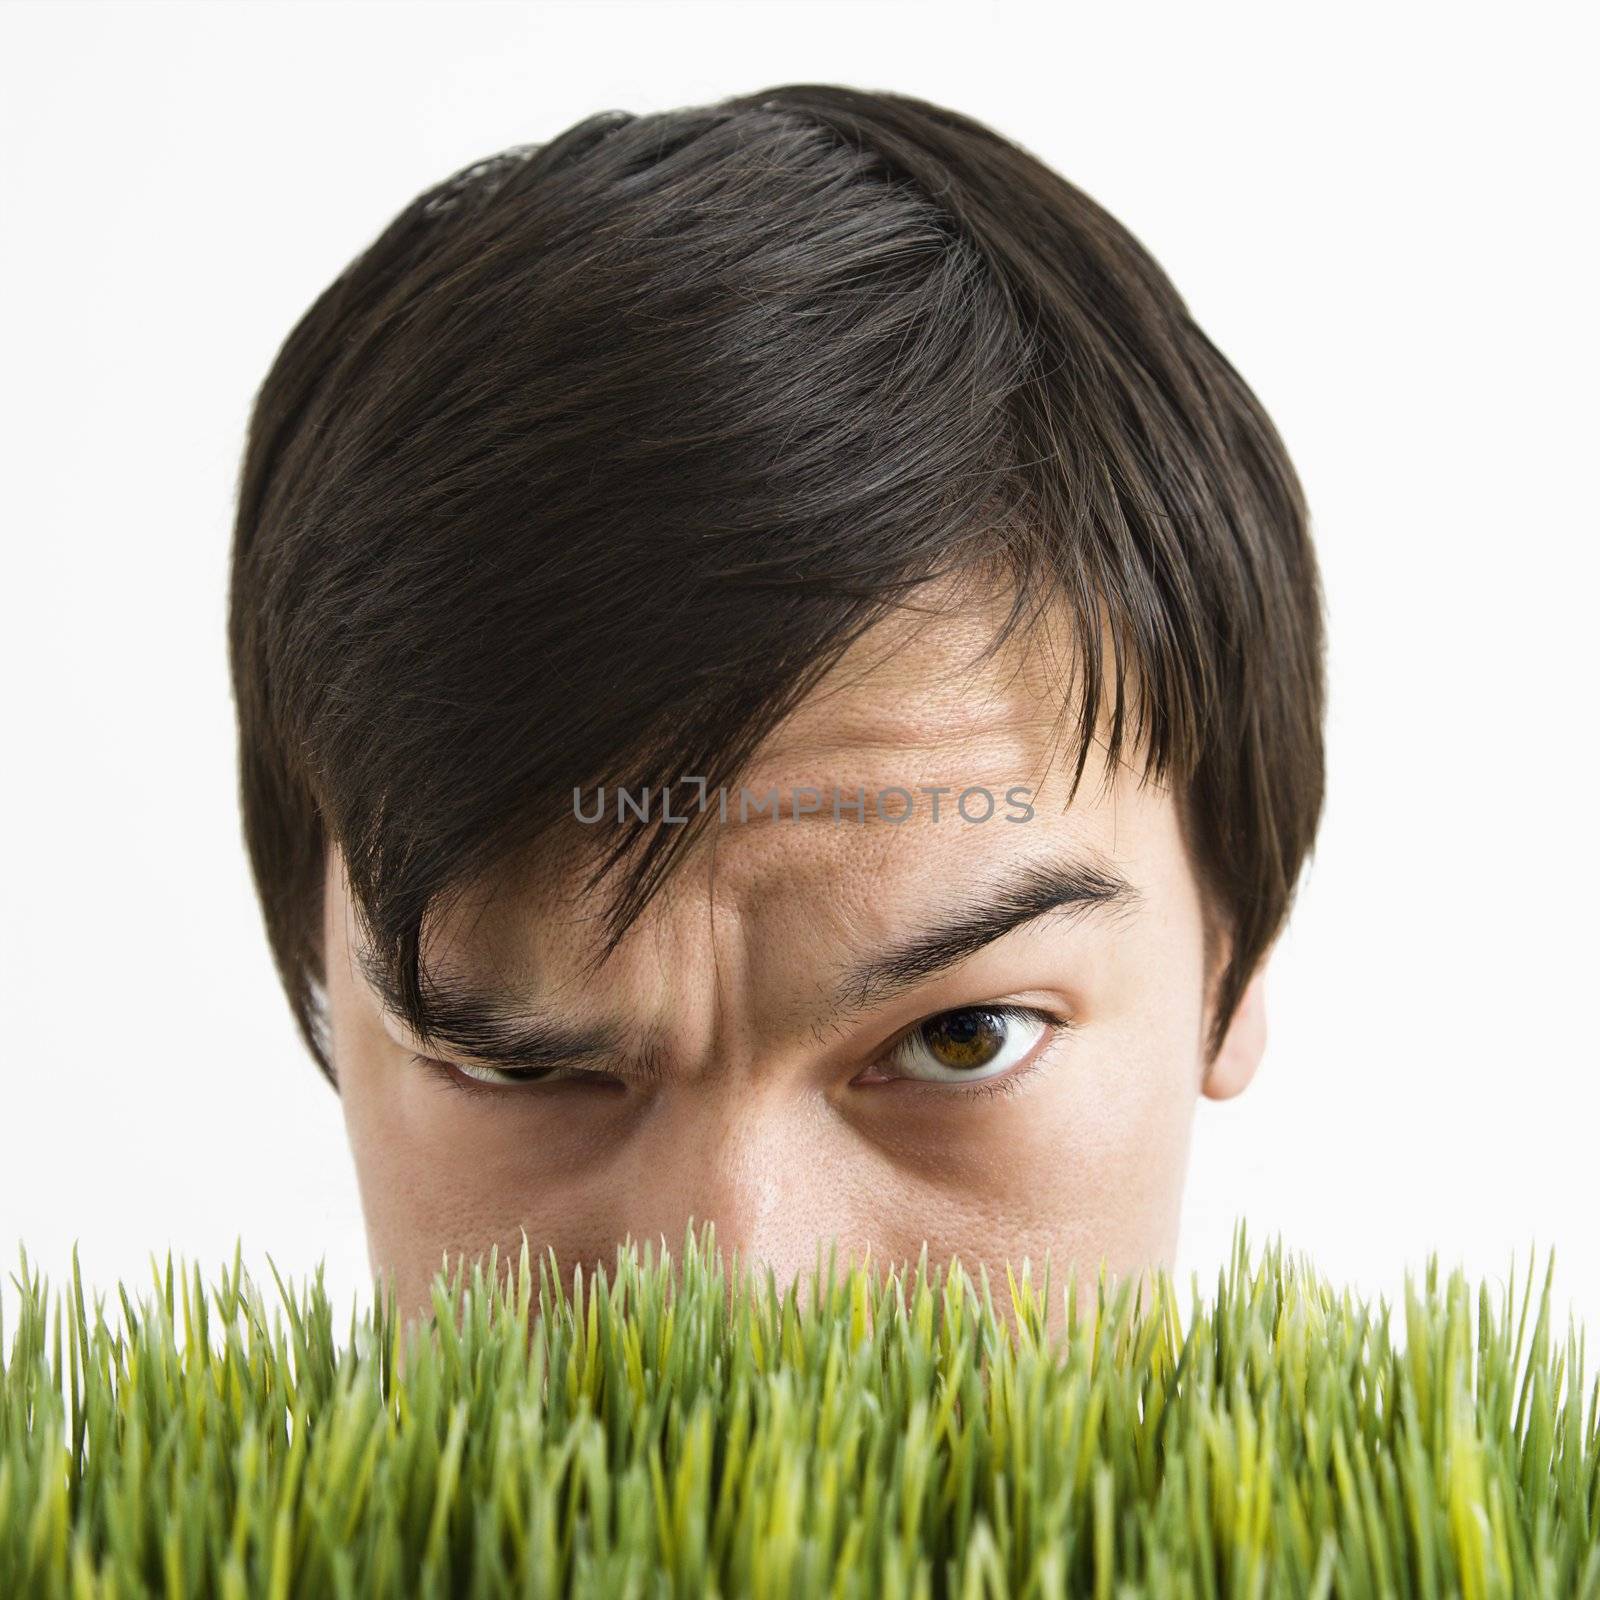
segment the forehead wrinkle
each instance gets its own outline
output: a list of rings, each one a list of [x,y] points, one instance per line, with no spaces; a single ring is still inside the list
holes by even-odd
[[[876,702],[891,687],[900,699],[949,705],[952,689],[970,701],[973,686],[990,699],[1017,694],[1053,702],[1059,700],[1083,644],[1074,614],[1064,595],[1056,594],[1023,619],[1012,615],[1013,591],[1008,583],[991,592],[980,589],[956,574],[934,586],[943,592],[940,604],[926,608],[901,600],[856,639],[819,680],[792,716],[833,709],[854,697]],[[1108,657],[1114,644],[1103,622],[1099,653]]]
[[[899,704],[887,709],[877,701],[823,725],[820,719],[798,715],[780,728],[735,785],[727,786],[732,801],[739,785],[761,794],[770,785],[854,788],[859,784],[874,788],[927,780],[929,766],[947,768],[935,774],[937,781],[973,783],[991,777],[1007,782],[1044,781],[1054,769],[1076,758],[1076,739],[1068,739],[1070,723],[1058,710],[1040,709],[1037,701],[1021,704],[1014,698],[995,696],[978,703],[970,698],[920,713]],[[1063,756],[1063,742],[1072,744],[1071,754]]]
[[[837,755],[865,758],[866,777],[881,776],[875,769],[919,756],[947,758],[961,752],[975,752],[984,766],[997,766],[1002,760],[1025,761],[1054,748],[1061,736],[1060,718],[997,696],[979,705],[965,699],[956,710],[946,705],[936,714],[919,715],[900,705],[888,709],[877,701],[827,725],[799,715],[782,726],[752,762],[741,782],[754,789],[758,781],[811,782],[832,776],[817,769]],[[800,772],[802,762],[816,763]]]
[[[1057,717],[1006,715],[991,704],[964,718],[947,717],[928,727],[910,724],[912,719],[900,718],[898,728],[883,719],[869,726],[865,719],[818,729],[813,733],[805,729],[791,730],[759,754],[760,768],[753,763],[752,770],[841,752],[895,755],[919,752],[937,753],[994,743],[997,735],[1012,734],[1023,740],[1053,735],[1058,727]]]
[[[907,606],[910,619],[891,615],[861,637],[756,753],[762,771],[858,750],[899,754],[912,749],[943,753],[983,742],[997,731],[1015,733],[1037,758],[1021,778],[1043,782],[1058,765],[1075,770],[1080,753],[1083,643],[1075,617],[1059,598],[1038,608],[1002,640],[996,626],[1010,598],[1009,589],[973,600],[972,588],[959,578],[937,587],[957,602],[952,608]],[[1100,633],[1101,701],[1090,729],[1086,766],[1106,752],[1118,677],[1115,642],[1108,619],[1102,617]],[[1138,674],[1123,683],[1129,733],[1141,707]],[[1126,733],[1119,766],[1138,765]]]
[[[1003,824],[917,823],[877,830],[866,838],[846,825],[835,832],[782,834],[763,829],[763,839],[749,838],[748,848],[722,855],[726,881],[735,898],[767,906],[781,924],[801,917],[811,926],[813,958],[786,981],[780,971],[773,992],[791,992],[780,1013],[787,1027],[805,1030],[816,1044],[843,1033],[856,1017],[842,1018],[839,972],[889,944],[907,942],[950,911],[964,884],[981,899],[984,884],[1016,876],[1030,857],[1052,862],[1078,858],[1092,866],[1106,855],[1081,807],[1039,821],[1040,834],[1030,839],[1022,827],[1000,834]],[[1082,905],[1054,916],[1084,915]],[[767,951],[767,961],[784,957]]]

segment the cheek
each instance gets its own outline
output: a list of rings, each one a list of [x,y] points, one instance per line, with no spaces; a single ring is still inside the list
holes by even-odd
[[[988,1210],[998,1234],[1059,1225],[1091,1237],[1108,1221],[1164,1220],[1181,1187],[1196,1096],[1190,1080],[1192,1062],[1165,1039],[1112,1031],[1070,1040],[1032,1092],[972,1119],[977,1135],[949,1148],[944,1164],[944,1182]]]
[[[1091,1265],[1103,1258],[1115,1273],[1173,1258],[1197,1095],[1199,1064],[1193,1035],[1199,1012],[1178,991],[1162,994],[1157,985],[1103,1004],[1079,1035],[1069,1037],[1035,1091],[992,1115],[993,1134],[950,1151],[945,1180],[965,1215],[961,1232],[969,1243],[987,1238],[1039,1261],[1048,1245],[1058,1270],[1069,1260]]]
[[[340,1100],[356,1172],[371,1261],[393,1274],[401,1304],[421,1310],[427,1302],[429,1281],[445,1255],[476,1254],[499,1242],[503,1258],[520,1250],[519,1226],[529,1229],[531,1251],[537,1252],[541,1242],[535,1237],[537,1153],[509,1127],[453,1104],[451,1092],[435,1083],[383,1038],[377,1040],[335,1032],[335,1057],[341,1084]]]

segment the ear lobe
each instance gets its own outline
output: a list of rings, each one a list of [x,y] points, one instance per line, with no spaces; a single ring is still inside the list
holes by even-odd
[[[1263,1056],[1266,1042],[1265,987],[1266,966],[1262,962],[1244,990],[1218,1053],[1206,1072],[1201,1085],[1203,1094],[1217,1100],[1228,1099],[1243,1091],[1252,1080]]]

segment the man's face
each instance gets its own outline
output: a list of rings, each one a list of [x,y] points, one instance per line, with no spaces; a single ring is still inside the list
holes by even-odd
[[[612,1269],[625,1238],[679,1252],[687,1223],[714,1222],[717,1248],[801,1284],[834,1240],[839,1263],[913,1264],[925,1243],[933,1265],[958,1257],[975,1279],[983,1263],[1003,1302],[1005,1265],[1051,1261],[1053,1327],[1068,1265],[1090,1282],[1100,1262],[1118,1275],[1172,1259],[1196,1095],[1236,1093],[1262,1050],[1261,981],[1253,983],[1219,1058],[1206,1073],[1202,908],[1170,791],[1141,786],[1131,766],[1108,773],[1096,744],[1077,797],[1065,806],[1071,762],[1055,740],[1068,665],[1040,633],[973,667],[1000,613],[975,607],[884,623],[864,638],[768,744],[720,817],[596,976],[584,971],[600,945],[602,904],[578,898],[574,880],[616,820],[563,820],[560,843],[466,898],[425,944],[430,977],[485,991],[537,1028],[521,1071],[411,1039],[362,978],[357,928],[337,854],[329,853],[325,930],[332,1048],[375,1268],[391,1275],[402,1308],[426,1310],[429,1281],[447,1254],[518,1256],[524,1229],[535,1261],[553,1249],[569,1288],[574,1267]],[[532,1044],[599,1032],[586,1055],[532,1055]],[[984,788],[994,799],[989,821],[966,821],[957,797]],[[784,815],[756,810],[776,788]],[[965,813],[982,817],[985,797],[971,793]]]

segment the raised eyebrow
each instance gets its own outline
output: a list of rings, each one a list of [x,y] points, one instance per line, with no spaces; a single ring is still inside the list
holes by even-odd
[[[867,1010],[953,966],[1012,931],[1043,916],[1065,911],[1083,915],[1108,911],[1132,912],[1144,901],[1141,892],[1109,862],[1092,854],[1056,862],[1032,863],[974,895],[968,903],[899,942],[850,966],[835,986],[834,1008],[848,1017]]]

